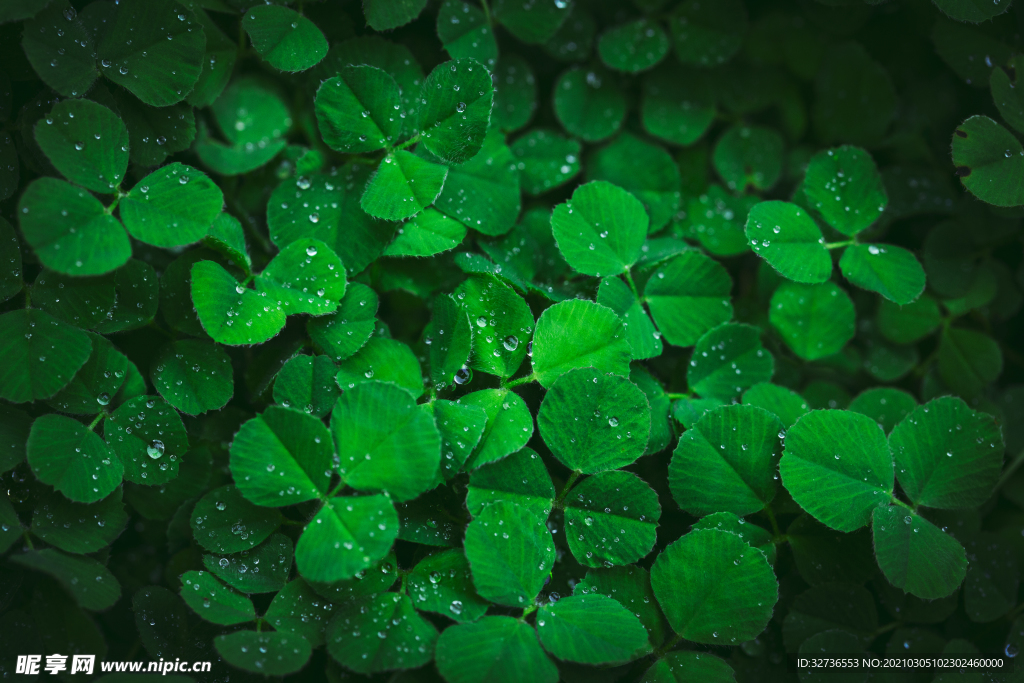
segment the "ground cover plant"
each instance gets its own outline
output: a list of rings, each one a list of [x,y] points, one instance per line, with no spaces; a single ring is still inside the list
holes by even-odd
[[[176,673],[167,680],[502,681],[1002,681],[1023,675],[962,670],[810,671],[793,666],[797,655],[1000,655],[1012,664],[1024,639],[1020,566],[1024,559],[1024,258],[1024,169],[1023,8],[1009,0],[714,0],[292,0],[6,0],[0,17],[0,672],[14,679],[17,655],[92,654],[99,660],[212,661],[211,671]]]

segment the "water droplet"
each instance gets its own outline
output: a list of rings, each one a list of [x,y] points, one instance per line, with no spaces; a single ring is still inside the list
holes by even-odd
[[[151,459],[159,459],[164,453],[165,447],[162,441],[158,440],[153,440],[147,447],[147,453]]]

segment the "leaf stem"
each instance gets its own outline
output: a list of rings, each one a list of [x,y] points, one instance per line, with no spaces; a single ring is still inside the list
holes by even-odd
[[[405,149],[418,143],[420,137],[419,132],[401,144],[397,145],[393,148],[396,151]]]
[[[526,384],[536,380],[535,374],[532,374],[507,382],[504,386],[509,389],[525,384]]]
[[[482,7],[488,27],[493,29],[493,23],[488,1],[489,0],[481,0]]]
[[[878,636],[893,630],[903,625],[903,622],[897,620],[885,625],[878,628],[872,633],[871,638],[873,639]]]
[[[765,506],[764,510],[768,517],[772,527],[774,539],[773,540],[777,544],[782,536],[779,525],[773,512],[769,506]]]
[[[831,243],[825,243],[825,247],[830,250],[847,246],[855,244],[855,240],[850,240]]]
[[[241,206],[233,196],[228,200],[226,197],[226,203],[233,208],[244,228],[251,237],[258,242],[264,253],[269,254],[273,252],[274,248],[271,242],[260,232],[252,221],[248,214]]]
[[[936,347],[931,354],[918,364],[917,368],[914,369],[913,373],[915,377],[923,377],[928,371],[931,365],[935,362],[938,357],[938,347]]]
[[[993,494],[999,491],[999,490],[1013,475],[1024,463],[1024,450],[1022,450],[1006,468],[993,489]]]
[[[97,424],[103,420],[107,416],[107,412],[100,412],[90,424],[89,424],[88,428],[91,432],[95,428]]]
[[[891,501],[897,505],[903,507],[909,511],[916,514],[916,510],[912,507],[903,501],[897,498],[895,495],[891,494]]]
[[[678,393],[680,392],[666,392],[667,397],[672,400],[676,400],[686,398],[690,398],[692,395],[692,393],[688,391],[689,392]]]
[[[683,640],[682,636],[678,634],[674,634],[672,638],[670,639],[654,652],[653,654],[656,659],[659,659]]]
[[[1019,367],[1024,367],[1024,357],[1019,354],[1013,349],[1003,343],[999,343],[1005,357]]]
[[[121,191],[119,187],[113,201],[110,205],[105,208],[105,214],[112,215],[114,211],[117,207],[121,198],[127,195]]]
[[[632,277],[629,268],[623,274],[626,281],[635,296],[639,301],[640,297],[638,291],[638,290]]]
[[[30,535],[28,529],[23,530],[23,537],[25,542],[29,549],[34,550],[34,546],[31,541]]]
[[[538,610],[538,605],[534,604],[525,608],[524,608],[522,613],[518,620],[522,621],[526,619],[525,618],[534,612]]]
[[[554,504],[554,506],[560,508],[562,503],[570,490],[582,473],[580,470],[574,470],[570,476]]]
[[[174,340],[176,337],[172,334],[161,327],[154,318],[147,326],[170,340]]]

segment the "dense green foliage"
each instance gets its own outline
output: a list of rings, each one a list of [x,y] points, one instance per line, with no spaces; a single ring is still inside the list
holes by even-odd
[[[12,678],[15,654],[94,653],[101,660],[212,660],[213,670],[176,680],[537,682],[930,681],[1020,680],[974,671],[796,672],[796,654],[1017,654],[1024,641],[1024,314],[1024,88],[1019,96],[1024,6],[974,0],[7,0],[0,3],[0,676]]]

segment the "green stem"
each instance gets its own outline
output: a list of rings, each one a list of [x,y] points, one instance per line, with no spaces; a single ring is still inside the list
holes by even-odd
[[[30,537],[29,532],[27,529],[23,531],[23,536],[26,544],[30,549],[34,550],[34,547],[32,543]]]
[[[114,211],[117,207],[121,198],[127,195],[121,191],[120,187],[118,187],[117,192],[112,203],[104,209],[108,215],[112,215]]]
[[[177,337],[161,327],[154,318],[148,325],[148,327],[158,332],[158,333],[171,340],[173,340]]]
[[[938,346],[931,354],[918,364],[917,368],[914,369],[913,374],[917,377],[923,377],[928,371],[930,367],[938,358]]]
[[[903,622],[899,621],[895,621],[880,627],[875,630],[871,636],[871,640],[878,636],[893,630],[903,625]]]
[[[142,647],[142,643],[140,638],[137,638],[133,644],[131,648],[125,656],[126,660],[132,660]]]
[[[1002,343],[1000,343],[1004,356],[1013,363],[1018,366],[1024,368],[1024,356],[1022,356],[1013,349]]]
[[[576,481],[582,473],[580,470],[574,470],[567,481],[563,489],[556,500],[554,504],[555,507],[560,507],[563,501]]]
[[[689,398],[693,395],[689,392],[680,393],[676,392],[667,392],[666,395],[670,400],[676,400],[685,398]]]
[[[764,509],[768,517],[772,527],[775,542],[778,543],[778,539],[782,537],[781,531],[774,514],[770,507],[766,506]]]
[[[626,270],[624,274],[623,274],[626,281],[635,296],[639,301],[640,297],[638,291],[631,274],[630,270]]]
[[[538,610],[538,606],[535,604],[528,607],[524,608],[522,614],[519,619],[520,621],[525,620],[525,618],[534,612]]]
[[[909,511],[916,514],[916,510],[908,504],[903,501],[899,499],[894,495],[891,495],[891,501],[897,505],[903,507]]]
[[[993,493],[997,492],[1013,475],[1016,471],[1024,462],[1024,451],[1021,451],[1015,458],[1006,468],[993,489]]]
[[[354,155],[350,155],[345,159],[349,162],[359,164],[374,165],[381,161],[381,157]]]
[[[488,26],[493,30],[493,24],[490,10],[488,0],[481,0],[482,8],[484,12],[486,21]]]
[[[418,143],[420,137],[418,133],[402,143],[392,148],[397,151],[405,149]]]
[[[530,375],[513,380],[507,382],[504,386],[509,389],[525,384],[532,382],[536,380],[535,374],[530,374]]]
[[[851,240],[844,241],[831,243],[825,243],[825,247],[830,250],[847,246],[855,244],[855,241],[851,239]]]
[[[91,432],[98,423],[102,421],[107,416],[107,412],[100,412],[90,424],[89,424],[88,428]]]
[[[664,645],[654,652],[654,658],[659,659],[681,642],[684,639],[679,634],[674,634],[672,638],[667,641]]]
[[[238,217],[244,228],[251,238],[257,241],[264,253],[268,254],[272,253],[275,249],[271,243],[257,228],[250,218],[248,214],[233,196],[227,203],[234,209],[234,215]]]

